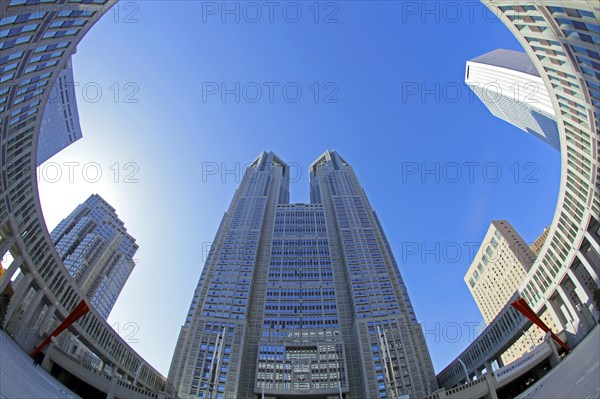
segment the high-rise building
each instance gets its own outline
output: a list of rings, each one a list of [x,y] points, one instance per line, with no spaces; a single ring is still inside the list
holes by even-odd
[[[71,59],[69,59],[66,65],[60,72],[54,83],[44,110],[39,135],[37,151],[37,167],[45,162],[50,158],[74,142],[82,138],[82,131],[80,125],[76,99],[73,73]]]
[[[123,222],[118,218],[114,208],[98,195],[94,194],[76,208],[67,218],[63,219],[51,233],[51,237],[57,251],[69,273],[73,278],[90,304],[106,319],[110,313],[124,285],[135,265],[133,257],[138,248],[133,237],[128,234]]]
[[[427,347],[393,254],[379,222],[351,166],[336,151],[327,151],[310,166],[311,204],[289,204],[290,167],[273,153],[264,152],[248,167],[229,208],[223,218],[207,258],[184,325],[181,330],[168,377],[168,390],[182,398],[341,398],[420,398],[438,389]]]
[[[483,317],[486,324],[490,323],[500,312],[517,291],[527,275],[536,258],[535,254],[509,222],[504,219],[492,222],[474,259],[464,278],[471,293]],[[539,327],[534,325],[502,355],[503,364],[508,364],[517,359],[541,342],[545,334]],[[542,319],[552,328],[556,327],[549,312],[544,312]]]
[[[536,240],[531,244],[530,243],[530,248],[532,251],[536,256],[540,253],[541,249],[545,242],[549,232],[550,226],[549,226],[544,229],[544,230]]]
[[[489,324],[517,290],[535,260],[535,255],[526,243],[507,220],[499,220],[492,222],[464,278],[465,281],[483,316],[485,324]]]
[[[502,49],[498,49],[468,61],[466,67],[465,82],[486,106],[494,116],[506,121],[542,140],[560,152],[560,145],[558,127],[550,96],[535,66],[526,53]]]

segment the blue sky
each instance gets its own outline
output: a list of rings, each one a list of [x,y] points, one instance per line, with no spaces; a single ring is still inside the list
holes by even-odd
[[[92,193],[98,193],[113,205],[140,246],[136,266],[108,321],[160,372],[167,373],[175,343],[203,266],[203,257],[247,165],[263,150],[273,150],[298,172],[291,186],[291,202],[308,202],[308,165],[327,149],[336,149],[354,168],[388,236],[426,336],[436,372],[456,357],[472,338],[473,326],[483,320],[462,278],[470,263],[469,248],[483,237],[492,219],[508,219],[528,243],[534,240],[552,220],[557,199],[560,174],[560,155],[549,146],[491,115],[463,83],[466,60],[497,48],[521,49],[515,38],[478,2],[281,2],[270,16],[268,2],[226,3],[231,10],[240,7],[239,21],[234,14],[223,14],[223,2],[177,1],[123,1],[105,15],[83,40],[74,58],[76,90],[84,138],[39,168],[41,201],[49,230]],[[71,179],[64,162],[79,162]],[[222,86],[234,92],[238,83],[239,102],[231,92],[222,97]]]

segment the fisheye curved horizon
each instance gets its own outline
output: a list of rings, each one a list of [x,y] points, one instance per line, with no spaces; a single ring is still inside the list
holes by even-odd
[[[135,310],[136,306],[141,306],[137,300],[136,292],[147,287],[154,287],[149,277],[145,279],[143,275],[153,276],[160,272],[156,267],[150,267],[148,257],[152,255],[156,258],[155,253],[151,252],[153,247],[167,244],[168,238],[163,238],[162,242],[150,241],[148,239],[149,234],[145,234],[145,230],[149,230],[146,226],[141,224],[138,215],[144,213],[139,209],[130,205],[131,203],[135,204],[139,200],[145,198],[154,198],[158,193],[158,191],[174,191],[176,188],[179,197],[198,196],[198,192],[191,189],[190,187],[182,186],[173,187],[166,183],[167,187],[157,185],[148,185],[149,180],[154,179],[154,176],[147,176],[148,166],[147,161],[139,160],[136,155],[129,155],[129,159],[122,155],[114,157],[97,155],[96,151],[109,147],[116,139],[116,134],[112,134],[108,136],[101,135],[101,130],[97,128],[93,122],[102,119],[98,117],[93,119],[87,119],[90,112],[94,112],[96,114],[103,115],[107,112],[112,112],[105,118],[107,125],[105,130],[119,129],[118,123],[121,119],[116,119],[115,115],[120,114],[129,114],[129,110],[134,106],[137,108],[144,107],[148,107],[148,91],[158,92],[163,86],[158,87],[150,86],[144,81],[138,79],[137,83],[143,91],[144,97],[140,99],[142,104],[116,104],[119,108],[109,109],[106,107],[98,106],[98,104],[87,101],[83,97],[83,102],[81,106],[82,118],[81,123],[93,129],[89,131],[85,128],[85,132],[86,137],[75,145],[73,149],[65,149],[64,154],[59,153],[56,159],[51,159],[51,164],[54,160],[57,164],[61,164],[66,161],[78,161],[80,165],[78,166],[77,173],[81,172],[81,165],[85,165],[86,162],[95,162],[99,164],[103,167],[103,179],[97,183],[89,184],[85,184],[85,188],[81,187],[85,182],[80,185],[78,191],[75,191],[76,197],[74,196],[69,202],[60,200],[63,192],[71,193],[77,186],[76,184],[67,184],[68,180],[63,176],[63,184],[51,182],[46,184],[43,180],[39,183],[40,187],[42,209],[45,211],[50,208],[54,210],[51,216],[45,221],[50,229],[57,224],[71,212],[74,207],[81,203],[83,203],[90,194],[95,193],[99,194],[116,208],[118,214],[124,222],[131,235],[135,237],[140,247],[135,257],[137,266],[133,271],[121,296],[116,304],[113,312],[109,318],[109,324],[121,327],[121,333],[123,333],[122,325],[134,321],[139,324],[139,332],[136,336],[136,339],[142,342],[148,342],[149,339],[157,339],[152,336],[148,337],[148,330],[153,329],[154,325],[150,322],[148,318],[139,317]],[[234,183],[238,183],[243,173],[244,165],[248,164],[251,159],[257,155],[254,152],[254,147],[250,147],[243,155],[238,151],[235,156],[230,157],[237,162],[230,162],[230,158],[225,158],[224,153],[210,157],[205,154],[198,154],[198,159],[205,159],[209,161],[205,167],[206,171],[210,172],[213,165],[218,163],[217,168],[216,175],[202,176],[198,173],[202,170],[202,166],[198,166],[196,174],[187,169],[194,167],[182,159],[181,163],[178,168],[173,162],[163,162],[163,169],[174,169],[172,174],[180,175],[189,174],[189,181],[198,182],[199,186],[208,187],[200,195],[208,191],[215,191],[215,194],[206,193],[213,198],[206,199],[207,205],[202,207],[210,208],[210,211],[206,211],[198,210],[199,217],[186,219],[178,218],[179,223],[168,225],[162,224],[164,227],[169,226],[170,229],[175,229],[180,232],[185,231],[187,236],[193,234],[197,241],[204,244],[213,240],[215,232],[220,222],[220,215],[226,211],[227,207],[227,202],[232,196],[236,188]],[[74,62],[76,80],[82,84],[86,82],[91,82],[94,77],[93,72],[100,70],[99,60],[105,58],[109,59],[110,57],[122,55],[123,48],[115,49],[115,45],[98,46],[98,41],[97,37],[101,37],[103,33],[106,34],[106,28],[100,32],[96,33],[93,31],[78,45],[78,52],[74,57]],[[185,311],[192,298],[194,290],[192,281],[197,281],[200,276],[200,272],[203,264],[205,256],[195,256],[191,254],[187,257],[189,260],[183,260],[190,265],[185,269],[179,269],[179,272],[173,272],[173,274],[178,273],[181,281],[185,280],[185,286],[180,282],[177,286],[173,281],[175,278],[166,277],[167,282],[160,286],[160,288],[170,289],[174,286],[180,292],[183,299],[180,301],[184,304],[169,302],[172,308],[177,310],[168,313],[180,313],[178,318],[173,315],[174,322],[170,318],[165,320],[165,324],[172,325],[172,330],[175,337],[167,337],[167,342],[171,343],[171,339],[174,345],[177,329],[181,322],[185,317]],[[427,278],[428,273],[422,269],[428,268],[427,270],[434,267],[448,269],[452,268],[456,270],[458,265],[457,263],[440,264],[428,265],[423,262],[418,264],[421,258],[420,254],[413,256],[407,256],[412,263],[404,264],[399,265],[403,274],[408,283],[408,290],[412,297],[414,305],[417,309],[421,321],[430,325],[430,320],[434,320],[431,324],[438,321],[436,313],[432,312],[428,308],[423,305],[425,303],[422,297],[426,297],[423,293],[421,299],[419,299],[420,292],[420,287],[409,281],[418,281]],[[377,172],[376,176],[369,178],[371,179],[364,184],[375,183],[383,185],[385,181],[398,181],[399,186],[402,178],[400,176],[402,165],[396,162],[388,167],[380,167],[375,163],[366,161],[360,158],[356,159],[356,154],[352,154],[342,148],[340,152],[343,156],[347,157],[349,161],[355,168],[361,179],[365,172],[371,174]],[[135,159],[139,165],[140,173],[140,178],[143,179],[143,184],[130,185],[128,186],[119,181],[117,184],[113,184],[113,171],[107,169],[119,160],[122,166],[126,161]],[[297,153],[290,155],[286,154],[286,148],[283,142],[279,142],[279,146],[271,148],[279,155],[284,156],[285,161],[293,160],[297,163],[297,168],[301,168],[304,173],[301,180],[296,184],[292,184],[292,197],[296,194],[293,190],[300,191],[298,188],[302,189],[303,194],[308,191],[305,186],[308,186],[306,171],[309,164],[316,156],[322,152],[325,148],[321,148],[316,152],[307,152],[306,158],[298,158]],[[447,362],[454,358],[454,353],[458,353],[466,344],[464,339],[457,343],[451,342],[452,346],[448,345],[448,348],[444,351],[438,350],[438,346],[433,339],[430,344],[436,370],[439,370],[445,366]],[[393,240],[390,236],[390,241],[394,251],[398,257],[403,257],[400,251],[404,245],[411,245],[414,243],[420,244],[423,240],[418,235],[412,236],[409,231],[413,228],[413,220],[404,223],[406,232]],[[423,198],[417,202],[422,202],[432,195],[439,198],[452,197],[457,200],[465,193],[457,190],[445,192],[446,185],[430,184],[432,193],[428,192],[415,191],[414,198]],[[480,177],[477,179],[487,186],[479,193],[476,189],[480,186],[475,186],[471,195],[475,198],[482,197],[481,203],[485,202],[484,198],[489,195],[495,196],[501,194],[507,187],[501,184],[494,184],[486,181]],[[468,237],[455,235],[451,238],[446,238],[450,244],[446,245],[453,245],[457,243],[462,246],[463,251],[466,255],[468,248],[463,244],[477,240],[481,234],[480,230],[483,228],[484,223],[489,222],[487,221],[480,221],[480,225],[476,229],[477,231],[471,233]],[[148,346],[144,347],[137,343],[131,345],[142,354],[153,365],[164,374],[166,374],[166,368],[170,359],[164,361],[164,356],[160,359],[153,358],[156,354],[146,355]],[[122,84],[127,82],[131,73],[124,72],[120,72],[120,74],[110,79],[107,78],[107,73],[104,73],[94,81],[100,83],[106,94],[112,96],[113,92],[107,90],[108,82],[118,81]],[[514,132],[506,132],[515,137],[512,140],[522,144],[524,148],[532,147],[535,149],[541,146],[539,142],[526,141],[530,138],[515,129]],[[379,206],[381,205],[374,206],[377,210],[382,220],[384,227],[388,228],[388,224],[395,224],[388,219],[391,213],[404,213],[398,212],[391,206],[386,203],[387,207]],[[527,197],[531,195],[530,184],[514,184],[510,188],[513,192],[513,198],[523,197]],[[466,151],[474,153],[480,152],[483,144],[476,141],[468,141],[467,144],[459,142],[454,143],[454,147],[458,148],[462,146]],[[370,195],[370,200],[373,201],[374,205],[378,202],[385,201],[385,197],[391,197],[397,194],[391,191],[379,193],[371,189],[366,190]],[[456,307],[455,303],[464,303],[465,307],[477,308],[471,303],[466,304],[464,296],[450,294],[455,297],[453,303],[447,303],[443,305],[450,311]],[[128,40],[128,48],[141,48],[145,38],[139,36],[133,35]],[[459,213],[449,212],[447,216],[447,220],[453,220],[455,224],[465,223],[467,217],[463,217],[464,213]],[[479,161],[479,158],[473,158],[472,154],[465,157],[460,157],[461,153],[457,152],[451,159],[459,163],[466,161]],[[138,140],[143,140],[143,134],[137,131],[128,132],[124,128],[121,134],[131,137],[128,142],[132,142],[134,137]],[[542,219],[545,227],[550,223],[549,211],[545,208],[540,210],[540,215],[538,219]],[[188,131],[179,131],[174,135],[177,141],[186,141],[191,133]],[[105,24],[111,29],[115,27],[112,20],[113,12],[105,12],[104,18]],[[471,322],[480,321],[469,313],[461,315],[462,319],[452,319],[461,322]],[[221,164],[224,159],[226,162],[226,167],[234,171],[235,175],[225,176],[225,183],[221,174],[228,172],[221,170]],[[415,143],[413,151],[410,152],[408,160],[421,159],[422,156],[417,148]],[[516,214],[512,219],[515,225],[523,224],[530,221],[521,215]],[[229,111],[228,115],[221,118],[224,119],[229,118],[229,115],[236,115],[236,111],[242,115],[240,119],[244,118],[244,110],[237,110],[232,107],[225,110]],[[197,93],[197,104],[195,104],[198,109],[205,108],[211,105],[210,103],[206,104],[201,102],[201,94]],[[196,204],[189,204],[184,200],[178,208],[186,208],[195,210],[188,213],[196,212]],[[157,147],[169,144],[159,143],[152,141],[142,150],[148,152],[152,150],[147,149],[153,145]],[[448,126],[456,125],[456,130],[460,128],[460,122],[457,118],[448,120]],[[204,58],[211,59],[206,63],[214,63],[219,66],[219,62],[225,63],[230,60],[220,61],[211,57],[207,54]],[[462,290],[468,293],[462,281],[462,275],[457,278],[453,277]],[[149,298],[147,302],[143,302],[149,306],[155,306],[155,302],[164,302],[154,298]],[[509,169],[509,165],[504,165],[504,161],[501,157],[500,160],[504,173],[512,173]],[[77,74],[80,68],[86,68],[91,71],[81,77]],[[514,162],[519,162],[522,169],[525,163],[521,158],[511,158],[510,164]],[[497,217],[503,218],[510,214],[506,210],[499,210]],[[185,37],[170,37],[170,39],[181,43],[186,43]],[[142,112],[133,111],[131,118],[137,122],[141,122],[137,116]],[[272,113],[272,109],[263,110],[263,108],[255,108],[254,112],[258,113],[262,112],[267,113]],[[412,186],[408,185],[414,178],[411,175],[404,191],[409,192],[412,190]],[[492,158],[483,158],[482,162],[487,162],[494,166],[491,161],[497,161],[498,159],[494,157]],[[432,213],[424,222],[427,223],[434,223],[435,217]],[[548,169],[543,162],[535,162],[542,171]],[[201,233],[195,231],[198,224],[206,225]],[[188,40],[204,32],[195,32],[190,35],[188,31]],[[163,109],[162,113],[166,119],[172,119],[168,114],[167,109]],[[114,185],[114,191],[106,193],[105,187]],[[435,136],[426,136],[424,131],[419,131],[419,135],[430,137],[430,140],[435,140]],[[538,177],[543,181],[548,181],[552,184],[552,181],[544,175]],[[133,151],[142,151],[141,149],[137,149],[137,144],[129,145]],[[556,193],[553,192],[550,202],[556,202],[554,195],[558,195],[558,189],[556,189]],[[127,195],[131,195],[133,200],[127,201],[129,204],[124,204]],[[92,51],[99,54],[97,58],[91,58],[90,54]],[[316,135],[311,137],[310,134],[306,141],[311,141],[317,139]],[[417,143],[425,150],[429,147],[425,143]],[[438,237],[434,238],[428,238],[428,240],[433,240],[433,245],[441,238]],[[77,89],[77,95],[80,96],[77,100],[82,100],[81,96],[82,90]],[[454,153],[453,147],[447,147],[447,153]],[[155,49],[156,52],[160,53],[164,50],[163,46]],[[61,202],[52,207],[52,201],[57,199]],[[487,115],[487,121],[494,123],[493,117]],[[228,142],[220,142],[221,146],[228,148]],[[387,63],[388,62],[392,63],[394,62],[383,57],[382,62]],[[144,54],[136,54],[139,58],[145,61]],[[388,133],[400,135],[406,134],[403,130],[396,133]],[[534,152],[530,158],[533,162],[537,160],[533,155],[538,153]],[[228,44],[224,43],[215,45],[226,48]],[[522,204],[523,208],[533,207],[529,204]],[[427,260],[431,260],[429,263],[436,260],[430,255]],[[163,220],[167,218],[166,215],[172,212],[170,209],[168,212],[164,212],[165,215]],[[339,130],[343,131],[346,127],[341,124]],[[166,260],[167,256],[160,256],[161,261]],[[386,132],[382,132],[376,135],[385,136]],[[511,202],[507,202],[506,208],[510,208]],[[66,175],[67,170],[63,167],[63,175]],[[121,35],[127,37],[128,30]],[[133,64],[130,68],[134,68],[140,64]],[[252,134],[252,130],[248,130],[248,137]],[[94,141],[89,144],[85,142],[91,139]],[[187,98],[183,97],[180,101],[185,102]],[[488,132],[481,133],[492,135],[494,133]],[[125,69],[129,65],[127,64],[120,69]],[[206,184],[200,184],[200,182],[204,183],[204,179],[207,180]],[[192,264],[196,264],[195,268],[190,267]],[[175,87],[181,90],[185,89],[182,87]],[[88,151],[80,151],[87,147]],[[77,156],[71,154],[78,151]],[[77,178],[81,181],[81,176],[77,175]],[[404,219],[399,217],[398,223]],[[368,74],[365,75],[364,79],[368,79]],[[261,121],[258,121],[259,126],[262,126]],[[256,139],[264,142],[266,139]],[[407,167],[412,165],[407,162],[406,165]],[[426,337],[431,341],[431,335]],[[151,152],[157,157],[158,153]],[[283,152],[278,151],[278,148],[281,148]],[[169,352],[169,349],[165,349],[164,352]],[[221,40],[215,40],[216,44]],[[207,134],[211,134],[209,128]],[[370,146],[364,146],[368,150]],[[558,180],[555,185],[558,188]],[[136,214],[132,218],[132,212]],[[188,43],[189,47],[194,44]],[[465,269],[469,266],[467,262]],[[149,23],[146,19],[143,22]],[[108,162],[104,159],[111,159]],[[520,172],[527,172],[525,169]],[[443,241],[442,246],[447,242]],[[352,142],[348,138],[347,142]],[[165,209],[169,205],[165,204]],[[149,252],[146,248],[151,248]],[[90,171],[94,172],[93,167]],[[162,263],[158,260],[157,264]],[[99,25],[95,28],[101,28]],[[152,114],[150,118],[155,117]],[[311,151],[317,151],[312,148]],[[123,149],[121,153],[126,152]],[[439,321],[443,323],[444,319]],[[81,157],[78,152],[82,153]],[[181,200],[178,198],[177,203]],[[91,35],[95,35],[92,39]],[[392,44],[391,38],[389,42]],[[175,92],[175,88],[171,89]],[[201,258],[203,260],[195,260]],[[101,99],[100,104],[103,104]],[[294,178],[291,182],[294,183]],[[217,204],[214,203],[220,200]],[[411,207],[406,208],[411,210]],[[468,335],[464,334],[465,338]],[[147,111],[146,114],[151,113]],[[163,176],[168,174],[166,172]],[[128,191],[121,191],[125,189]],[[415,193],[422,193],[418,195]],[[101,18],[100,23],[103,21]],[[153,19],[150,23],[154,22]],[[507,159],[506,163],[509,163]],[[188,245],[182,245],[185,247]],[[463,258],[461,261],[465,261]],[[183,73],[181,76],[184,77]],[[170,93],[168,96],[171,97]],[[357,163],[364,162],[361,164]],[[418,222],[423,223],[423,221]],[[127,307],[127,309],[122,308]]]
[[[0,230],[1,258],[8,252],[11,260],[1,281],[0,294],[20,271],[21,277],[2,326],[25,351],[33,351],[37,341],[64,320],[84,297],[56,251],[43,212],[43,203],[52,199],[41,198],[36,173],[38,142],[43,113],[54,81],[86,34],[116,4],[116,0],[97,1],[89,4],[59,0],[48,4],[12,0],[0,6],[4,20],[15,17],[13,23],[28,27],[10,35],[11,44],[1,47],[17,65],[3,82],[6,88],[0,91],[0,124],[2,131]],[[546,240],[516,294],[525,299],[538,315],[548,311],[563,328],[570,342],[579,343],[591,328],[598,311],[591,302],[588,287],[580,282],[582,273],[598,286],[600,242],[600,195],[598,190],[599,158],[598,152],[600,111],[593,91],[594,77],[581,66],[582,48],[587,48],[580,36],[562,34],[563,28],[556,18],[564,18],[565,10],[534,1],[531,6],[517,8],[503,0],[485,5],[497,7],[499,18],[515,37],[534,64],[548,91],[556,117],[560,142],[560,177],[558,198]],[[103,363],[113,365],[130,384],[123,389],[137,388],[149,396],[167,391],[168,379],[147,362],[94,308],[71,327],[84,345],[90,348]],[[504,325],[526,325],[507,304],[502,312],[459,356],[437,375],[439,384],[447,387],[459,384],[464,378],[462,359],[471,373],[489,359],[472,355],[491,334],[497,334]],[[518,13],[529,25],[561,37],[560,42],[539,34],[532,28],[522,29],[513,16]],[[594,10],[591,1],[579,0],[573,7]],[[55,33],[74,25],[68,21],[81,21],[73,32],[64,35]],[[391,179],[401,171],[386,170],[383,180]],[[160,185],[155,183],[147,193],[160,194]],[[576,300],[565,293],[572,285],[578,296]],[[27,295],[35,298],[22,307],[22,301]],[[176,176],[187,181],[185,169]],[[118,167],[121,173],[127,162],[119,161]],[[185,199],[184,205],[192,205],[195,200]],[[57,356],[69,357],[56,349]],[[582,11],[577,18],[586,19]]]

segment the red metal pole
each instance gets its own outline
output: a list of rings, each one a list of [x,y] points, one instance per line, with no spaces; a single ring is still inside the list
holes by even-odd
[[[523,298],[520,298],[511,304],[511,305],[531,321],[539,327],[545,332],[550,332],[551,336],[561,347],[567,351],[571,351],[568,345],[558,338],[558,336],[553,332],[550,329],[537,315],[530,307]]]
[[[89,307],[83,298],[79,304],[78,304],[64,321],[43,341],[41,345],[32,352],[30,356],[34,357],[37,354],[51,341],[51,338],[56,336],[66,329],[85,314],[89,311]]]

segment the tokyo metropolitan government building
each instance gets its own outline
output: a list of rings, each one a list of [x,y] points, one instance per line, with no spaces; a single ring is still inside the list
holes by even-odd
[[[287,164],[271,152],[263,152],[248,168],[221,223],[209,253],[176,347],[167,382],[169,393],[185,399],[198,398],[311,398],[316,399],[413,398],[424,397],[437,389],[436,379],[421,327],[418,323],[397,265],[381,226],[351,166],[336,151],[327,151],[310,166],[311,204],[289,204],[290,171]]]

